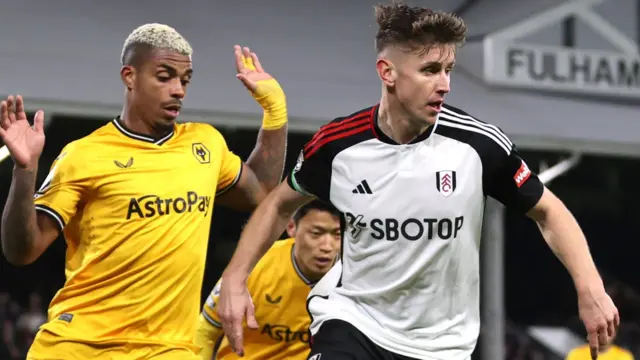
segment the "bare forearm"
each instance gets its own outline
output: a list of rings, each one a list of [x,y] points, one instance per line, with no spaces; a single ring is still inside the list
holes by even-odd
[[[2,250],[8,260],[12,263],[23,263],[25,258],[28,256],[36,241],[37,231],[37,224],[33,198],[35,190],[35,186],[37,169],[29,169],[15,168],[13,172],[13,177],[7,200],[4,209],[2,217],[1,234]]]
[[[281,182],[284,168],[286,150],[287,132],[287,124],[277,130],[269,130],[261,129],[257,138],[256,146],[247,160],[246,164],[253,170],[261,184],[269,192]]]
[[[588,245],[584,235],[577,222],[568,210],[563,207],[555,207],[542,219],[537,221],[543,236],[551,249],[558,258],[564,265],[570,274],[578,291],[585,291],[594,286],[602,286],[602,281],[590,253]]]
[[[234,254],[223,275],[223,279],[229,274],[239,281],[246,281],[246,279],[261,257],[266,253],[284,230],[288,221],[293,214],[280,211],[276,205],[272,203],[265,203],[257,208],[249,220],[242,233]]]

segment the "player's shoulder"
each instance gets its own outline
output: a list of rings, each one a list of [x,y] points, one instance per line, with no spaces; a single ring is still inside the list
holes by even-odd
[[[220,133],[217,128],[213,125],[208,123],[192,122],[181,122],[176,124],[176,130],[181,131],[187,133],[199,133],[203,132],[211,134],[212,133]]]
[[[175,133],[180,137],[196,143],[206,144],[212,152],[215,148],[226,147],[226,141],[223,135],[216,127],[208,123],[186,122],[176,124]]]
[[[180,134],[184,134],[196,137],[214,139],[218,139],[223,137],[220,131],[213,125],[208,123],[190,122],[182,122],[176,124],[176,133]]]
[[[632,359],[634,358],[632,352],[626,349],[616,345],[613,345],[612,349],[616,352],[619,358],[624,359]]]
[[[378,105],[372,105],[358,110],[346,115],[336,117],[321,127],[321,129],[334,125],[339,124],[356,123],[369,124],[366,122],[367,118],[370,122],[375,115]]]
[[[374,138],[373,130],[373,122],[377,111],[378,105],[373,105],[356,111],[344,116],[339,116],[321,126],[310,141],[305,145],[304,150],[307,157],[321,149],[326,150],[333,155],[345,149],[367,140]]]
[[[113,132],[108,128],[111,126],[111,122],[110,122],[101,126],[90,133],[80,138],[66,144],[60,152],[55,161],[59,162],[64,159],[65,162],[77,161],[81,161],[84,159],[90,159],[101,153],[104,149],[103,145],[105,136],[109,136]]]
[[[254,287],[258,286],[266,279],[277,281],[283,277],[289,269],[293,269],[291,257],[294,241],[292,238],[276,241],[260,260],[259,260],[250,276],[250,286],[253,285]]]
[[[288,239],[284,239],[276,241],[269,250],[268,253],[270,253],[274,255],[275,256],[279,256],[285,253],[290,253],[295,242],[294,238],[286,238]]]
[[[497,126],[481,120],[461,109],[448,104],[443,104],[441,111],[438,117],[435,133],[458,141],[466,143],[473,147],[478,151],[483,152],[490,152],[499,151],[509,154],[513,146],[512,142],[502,129]]]
[[[289,259],[291,255],[292,250],[294,243],[294,238],[287,238],[289,239],[280,240],[276,241],[261,259],[255,268],[268,268],[272,269],[275,267],[281,267],[281,265],[284,265],[288,262],[283,262],[283,259]]]

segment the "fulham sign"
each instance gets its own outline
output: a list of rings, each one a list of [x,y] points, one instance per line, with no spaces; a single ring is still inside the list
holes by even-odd
[[[536,15],[518,24],[486,37],[484,41],[484,78],[489,84],[526,88],[634,98],[640,98],[640,58],[637,44],[592,10],[592,7],[607,0],[583,0],[570,2]],[[571,48],[521,43],[514,41],[517,37],[525,36],[562,20],[569,16],[574,16],[584,22],[619,49],[619,52],[596,50],[580,50]]]

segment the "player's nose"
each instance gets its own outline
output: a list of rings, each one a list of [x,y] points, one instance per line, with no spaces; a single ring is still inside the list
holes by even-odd
[[[181,99],[183,99],[186,93],[186,91],[185,87],[179,79],[175,79],[179,81],[172,81],[170,90],[170,94],[172,98]]]
[[[335,251],[336,245],[335,237],[329,234],[323,236],[321,240],[319,249],[324,253],[331,253]]]
[[[438,81],[436,85],[436,92],[442,95],[446,94],[450,92],[450,78],[448,73],[442,72],[441,73],[438,80]]]

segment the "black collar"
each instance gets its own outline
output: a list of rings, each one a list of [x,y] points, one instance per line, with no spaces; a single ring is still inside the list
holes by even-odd
[[[114,126],[124,135],[130,138],[158,145],[162,145],[172,138],[174,134],[174,129],[168,134],[162,137],[163,138],[156,139],[147,135],[137,133],[133,131],[126,128],[121,119],[118,115],[113,121]]]

